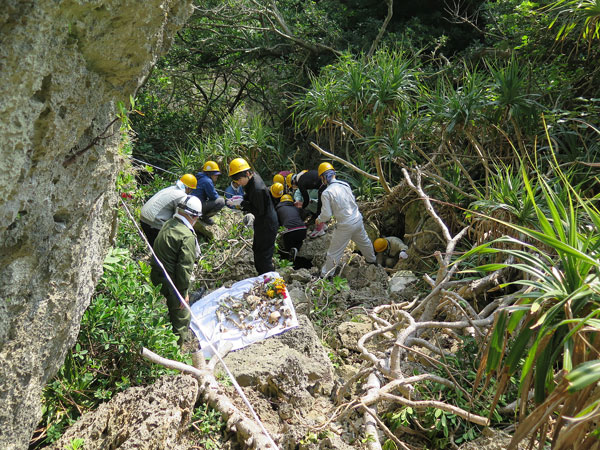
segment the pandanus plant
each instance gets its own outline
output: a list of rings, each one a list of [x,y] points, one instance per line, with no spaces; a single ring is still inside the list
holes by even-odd
[[[556,37],[556,41],[565,41],[570,34],[578,33],[578,39],[582,39],[586,41],[588,46],[588,55],[591,50],[594,40],[600,40],[600,0],[558,0],[550,3],[546,8],[550,13],[556,13],[554,20],[550,23],[550,28],[558,29]]]
[[[346,55],[340,58],[337,64],[326,68],[319,77],[313,80],[311,88],[295,103],[294,116],[297,126],[318,133],[329,134],[330,146],[333,147],[333,132],[343,140],[350,140],[357,148],[357,152],[370,155],[381,185],[386,192],[390,192],[382,164],[382,158],[388,154],[388,148],[378,144],[384,142],[384,138],[394,126],[395,120],[400,111],[412,109],[412,97],[417,91],[417,71],[414,61],[402,52],[380,51],[371,58],[356,58]]]
[[[524,438],[539,439],[541,449],[550,434],[553,449],[588,449],[597,439],[595,430],[600,409],[600,297],[600,211],[593,205],[597,198],[586,200],[554,161],[553,173],[559,181],[554,184],[541,174],[537,174],[537,187],[533,185],[523,165],[521,172],[524,190],[522,194],[532,206],[537,220],[536,225],[526,226],[488,217],[514,233],[477,247],[465,255],[500,253],[512,256],[515,262],[510,265],[522,274],[522,278],[507,284],[519,289],[519,299],[515,304],[500,311],[486,345],[479,378],[497,376],[498,388],[492,407],[492,411],[512,377],[518,376],[520,385],[519,423],[509,448],[513,449]],[[477,268],[481,271],[492,271],[508,266],[503,263],[489,263]],[[531,395],[535,405],[531,410]]]

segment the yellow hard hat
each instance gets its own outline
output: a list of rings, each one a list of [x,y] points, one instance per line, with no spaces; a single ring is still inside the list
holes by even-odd
[[[293,200],[292,196],[288,194],[284,194],[280,199],[280,202],[287,202],[285,201],[293,202]]]
[[[271,186],[270,191],[272,196],[276,198],[280,198],[283,194],[283,185],[280,183],[275,183]]]
[[[273,183],[278,183],[282,184],[284,183],[284,179],[283,175],[282,175],[278,173],[273,178]]]
[[[232,160],[229,165],[229,176],[232,176],[238,173],[246,170],[250,170],[250,167],[248,163],[245,159],[241,158],[237,158],[233,160]]]
[[[292,179],[294,174],[292,173],[291,173],[286,176],[285,180],[288,187],[289,188],[293,187],[292,186]]]
[[[207,161],[203,166],[202,172],[218,172],[215,174],[220,174],[220,169],[217,163],[213,161]]]
[[[330,170],[334,170],[334,168],[331,163],[326,162],[322,162],[318,167],[318,176],[320,177],[325,171]]]
[[[388,241],[384,238],[377,238],[374,242],[374,248],[376,252],[381,252],[386,250],[388,246]]]
[[[187,173],[189,174],[184,174],[180,179],[181,182],[187,187],[193,189],[195,189],[197,185],[197,180],[195,176],[194,175]]]

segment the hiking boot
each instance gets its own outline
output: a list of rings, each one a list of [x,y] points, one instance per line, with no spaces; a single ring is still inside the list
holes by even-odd
[[[192,305],[203,297],[206,291],[206,288],[200,288],[200,289],[190,294],[189,299],[189,306],[191,307]]]

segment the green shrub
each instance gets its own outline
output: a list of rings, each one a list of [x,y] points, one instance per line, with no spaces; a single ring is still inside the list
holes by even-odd
[[[146,263],[133,261],[126,249],[113,249],[105,259],[104,272],[90,305],[82,319],[78,341],[67,355],[63,366],[45,388],[42,401],[43,418],[36,433],[34,445],[46,444],[57,440],[66,428],[82,414],[97,407],[99,403],[109,400],[115,394],[133,386],[152,384],[160,376],[174,372],[148,362],[141,357],[139,349],[143,346],[169,359],[183,360],[169,322],[167,310],[158,288],[154,287],[149,280],[150,267]]]
[[[436,382],[428,381],[418,385],[417,390],[420,398],[447,402],[475,414],[483,416],[488,416],[490,412],[490,405],[496,391],[496,382],[490,382],[481,393],[474,397],[469,394],[473,391],[469,387],[475,383],[480,362],[480,353],[477,341],[470,337],[464,337],[462,344],[456,354],[444,359],[444,363],[434,372],[438,375],[448,379],[448,375],[465,389],[454,389]],[[402,407],[385,415],[385,419],[393,431],[401,427],[418,428],[422,430],[424,435],[430,442],[427,448],[434,449],[443,449],[450,448],[452,443],[458,445],[480,436],[482,427],[472,423],[452,413],[436,408],[427,408],[423,411],[417,411],[410,407]],[[517,398],[517,379],[510,379],[510,388],[501,399],[502,406]],[[501,424],[503,419],[496,409],[490,418],[493,425]],[[393,441],[388,441],[387,448],[392,448]]]

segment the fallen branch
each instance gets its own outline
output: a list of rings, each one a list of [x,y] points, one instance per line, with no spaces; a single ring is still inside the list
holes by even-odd
[[[417,410],[421,410],[427,408],[435,408],[452,413],[466,420],[479,425],[485,426],[489,426],[489,419],[466,411],[461,408],[453,406],[443,402],[430,400],[428,401],[414,401],[392,394],[381,394],[381,399],[383,399],[399,403]]]
[[[313,142],[310,142],[310,145],[324,155],[331,159],[340,163],[345,166],[362,175],[372,180],[379,181],[379,177],[368,173],[359,168],[351,163],[323,149]]]
[[[501,264],[507,264],[507,266],[493,272],[482,278],[477,279],[464,286],[458,290],[458,294],[466,300],[470,300],[477,297],[480,294],[496,287],[500,285],[500,279],[506,275],[511,268],[511,266],[514,262],[514,257],[510,256],[506,261]]]
[[[377,423],[374,419],[377,417],[377,410],[376,405],[372,410],[365,405],[361,405],[364,411],[365,437],[367,441],[367,446],[368,450],[383,450],[379,441]],[[375,373],[371,373],[368,378],[367,383],[365,387],[367,391],[367,396],[373,395],[379,389],[380,385],[379,381]]]
[[[410,450],[410,448],[396,437],[374,412],[369,408],[365,405],[361,403],[360,405],[365,412],[372,417],[372,418],[377,424],[384,432],[388,438],[395,442],[397,446],[403,450]],[[417,434],[419,433],[413,432]]]
[[[407,169],[402,168],[401,170],[408,185],[419,197],[423,201],[426,211],[429,215],[438,225],[446,242],[446,248],[443,258],[441,252],[436,252],[435,256],[439,264],[438,272],[432,285],[432,291],[420,304],[412,313],[413,315],[418,310],[423,310],[420,316],[420,320],[427,321],[433,318],[441,300],[441,292],[445,285],[452,277],[458,269],[458,264],[451,264],[455,248],[458,243],[470,228],[466,226],[458,232],[455,236],[452,236],[447,226],[434,209],[430,198],[425,192],[422,187],[422,171],[418,168],[414,169],[413,174],[415,178],[414,183]]]
[[[219,385],[213,373],[204,363],[203,358],[195,358],[199,365],[204,367],[200,368],[196,368],[180,362],[167,359],[160,356],[143,347],[141,352],[142,356],[150,361],[168,368],[176,370],[194,376],[198,381],[199,387],[199,391],[209,405],[221,413],[226,422],[227,428],[238,436],[244,443],[247,448],[260,450],[263,449],[278,449],[277,445],[265,434],[255,422],[247,418],[231,401],[227,396],[223,394],[223,390]]]

